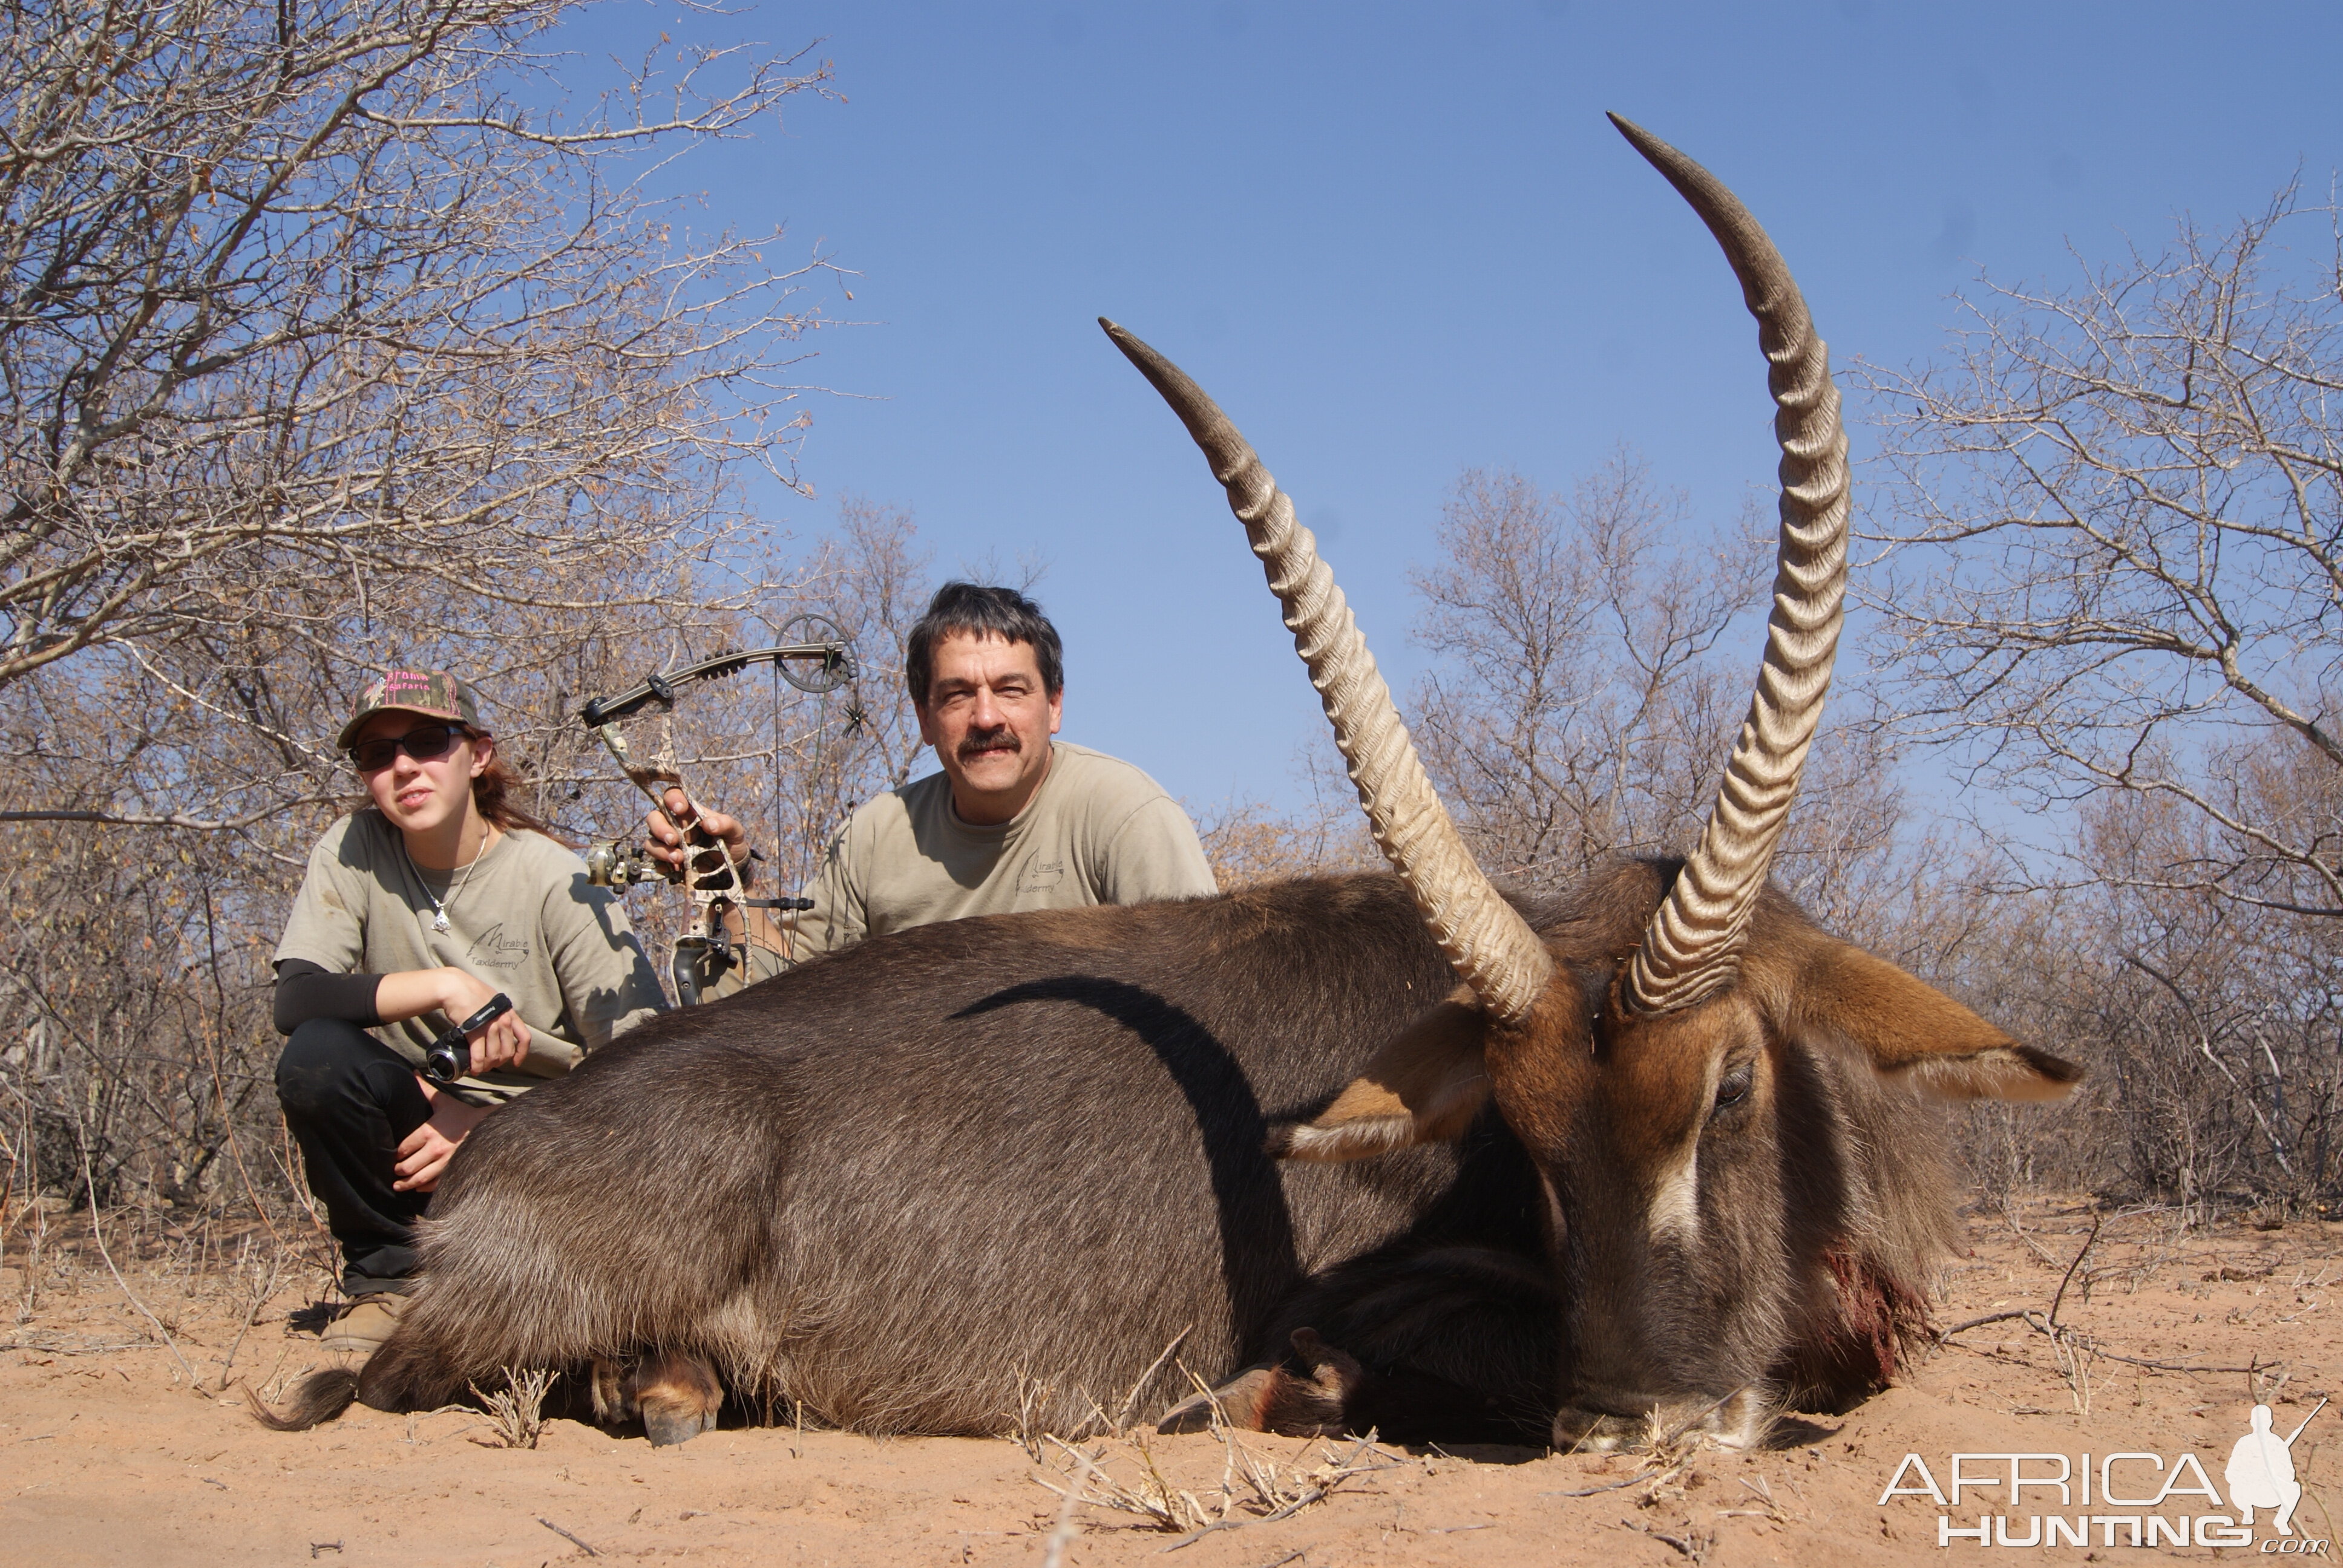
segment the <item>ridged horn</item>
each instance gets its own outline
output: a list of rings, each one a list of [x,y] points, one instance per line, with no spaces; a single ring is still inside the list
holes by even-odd
[[[1235,426],[1189,377],[1136,337],[1101,317],[1099,325],[1172,407],[1206,457],[1267,576],[1323,706],[1377,844],[1405,884],[1438,945],[1491,1015],[1510,1023],[1524,1020],[1547,988],[1554,965],[1542,941],[1478,868],[1429,780],[1383,678],[1310,531],[1297,523],[1292,505]]]
[[[1719,244],[1740,282],[1769,367],[1769,388],[1777,405],[1775,433],[1780,450],[1779,555],[1765,652],[1751,705],[1700,839],[1644,937],[1627,976],[1628,1000],[1640,1012],[1660,1012],[1689,1006],[1735,979],[1748,921],[1787,818],[1824,706],[1843,619],[1849,494],[1845,441],[1826,352],[1789,269],[1760,226],[1727,188],[1696,163],[1615,114],[1612,123],[1692,206]]]

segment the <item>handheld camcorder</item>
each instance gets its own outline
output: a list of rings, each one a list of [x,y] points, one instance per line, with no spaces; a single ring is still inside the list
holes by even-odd
[[[508,995],[499,991],[477,1012],[438,1035],[426,1050],[424,1075],[435,1083],[448,1084],[471,1073],[472,1062],[468,1037],[511,1010],[513,1004]]]

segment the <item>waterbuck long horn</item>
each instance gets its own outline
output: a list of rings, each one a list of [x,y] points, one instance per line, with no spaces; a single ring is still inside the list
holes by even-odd
[[[1823,708],[1843,618],[1848,498],[1846,445],[1826,352],[1787,266],[1755,218],[1717,179],[1675,149],[1614,114],[1614,126],[1674,186],[1713,233],[1740,281],[1767,361],[1781,457],[1778,565],[1765,652],[1751,706],[1700,839],[1643,939],[1627,977],[1628,1000],[1639,1010],[1654,1013],[1687,1006],[1732,981],[1751,913],[1791,807]]]
[[[1378,845],[1403,879],[1439,946],[1492,1017],[1515,1023],[1526,1018],[1552,978],[1552,960],[1534,931],[1481,871],[1433,789],[1339,586],[1285,497],[1239,430],[1189,377],[1142,341],[1102,317],[1101,326],[1177,413],[1212,467],[1284,608],[1284,618],[1318,690]]]

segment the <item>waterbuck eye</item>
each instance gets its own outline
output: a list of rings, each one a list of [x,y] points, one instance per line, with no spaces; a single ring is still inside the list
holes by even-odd
[[[1745,1101],[1750,1093],[1754,1079],[1754,1063],[1745,1063],[1726,1075],[1719,1084],[1715,1103],[1717,1112],[1728,1110]]]

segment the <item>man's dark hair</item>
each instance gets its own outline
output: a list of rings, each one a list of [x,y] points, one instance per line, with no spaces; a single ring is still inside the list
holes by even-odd
[[[1061,644],[1057,631],[1034,602],[1013,588],[950,581],[938,590],[922,618],[913,626],[907,639],[905,681],[915,704],[924,709],[931,681],[933,651],[937,643],[956,633],[982,638],[992,635],[1009,642],[1032,645],[1046,693],[1053,697],[1062,690]]]

